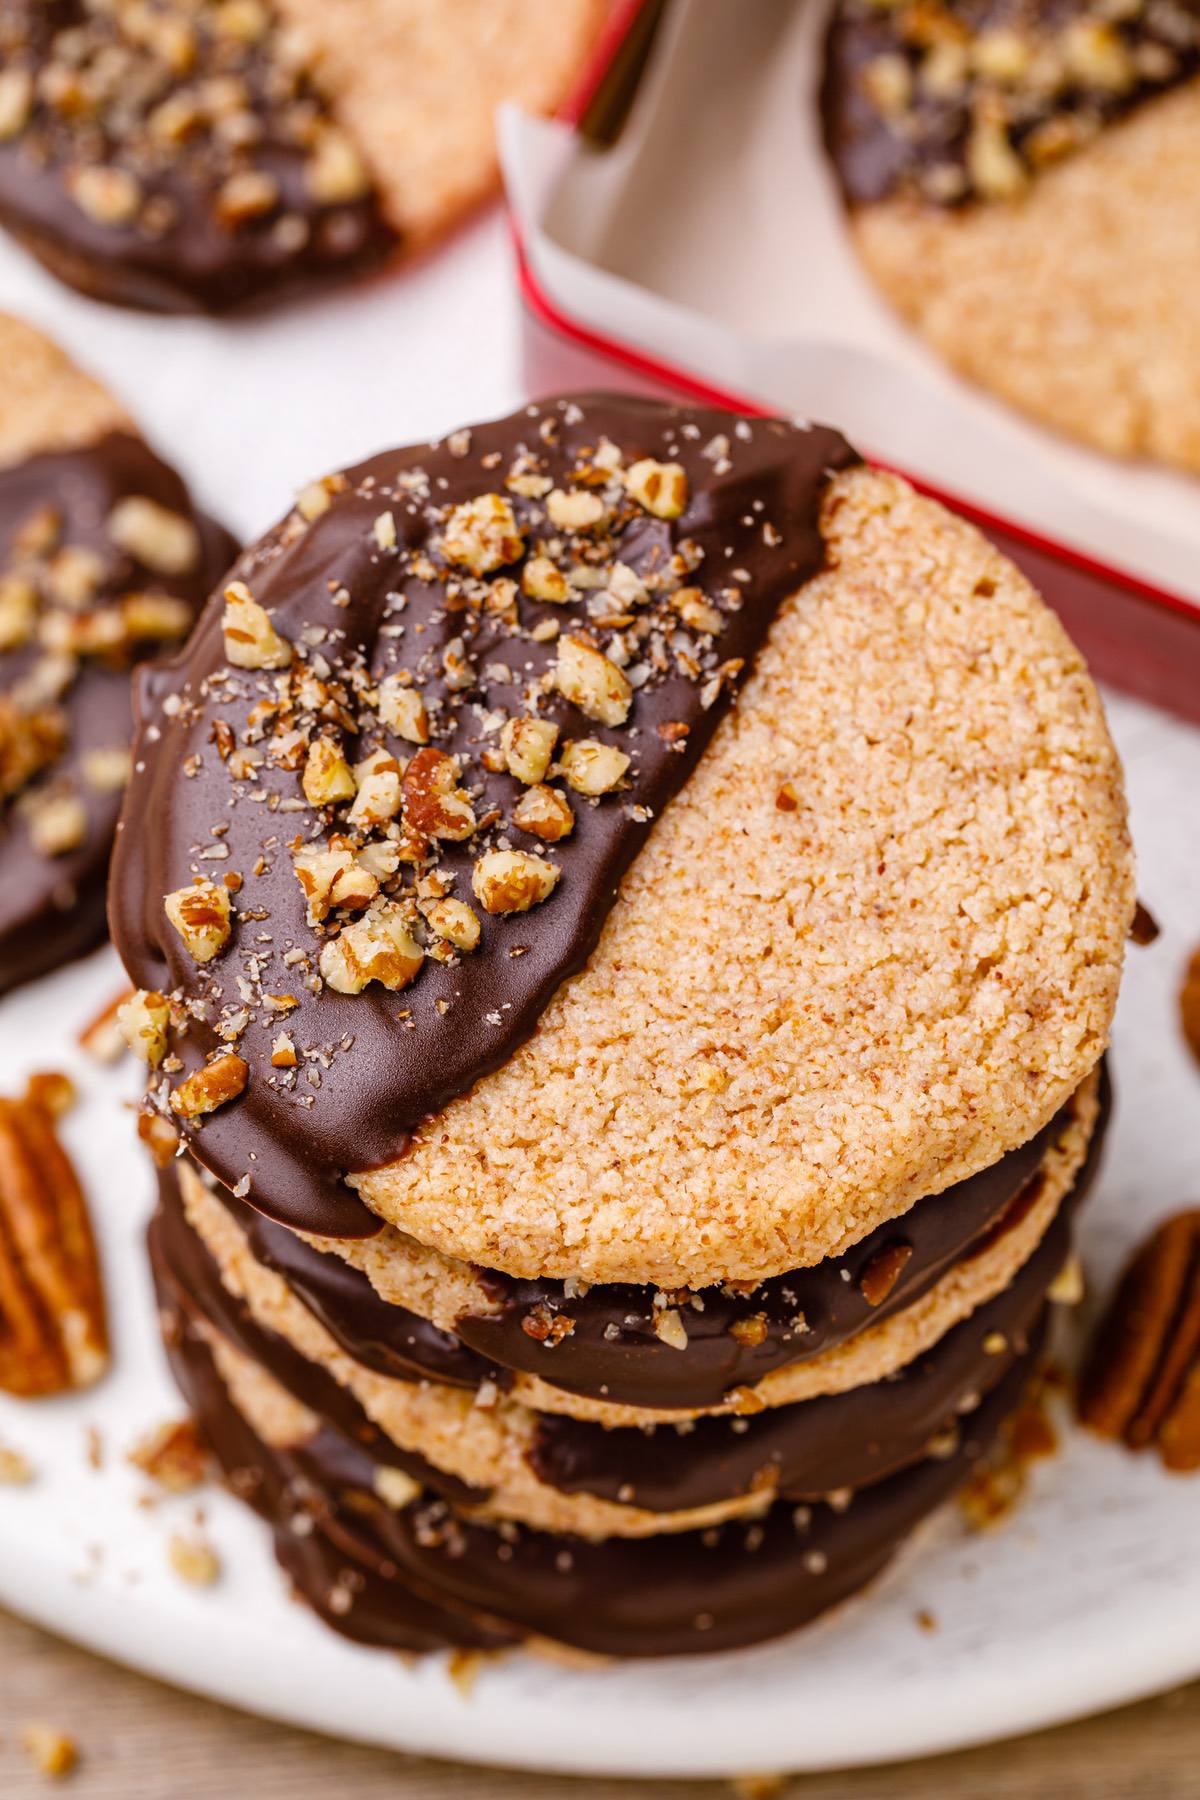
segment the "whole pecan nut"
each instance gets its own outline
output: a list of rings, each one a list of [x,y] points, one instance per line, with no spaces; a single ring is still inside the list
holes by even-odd
[[[1133,1450],[1155,1446],[1167,1467],[1180,1472],[1200,1469],[1200,1213],[1199,1209],[1178,1213],[1157,1228],[1131,1259],[1096,1333],[1081,1382],[1079,1409],[1082,1421],[1101,1435],[1122,1440]]]

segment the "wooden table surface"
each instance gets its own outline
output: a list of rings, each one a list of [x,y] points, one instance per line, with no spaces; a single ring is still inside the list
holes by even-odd
[[[80,1765],[60,1789],[76,1800],[330,1800],[568,1800],[732,1800],[733,1789],[721,1783],[661,1783],[543,1778],[419,1761],[323,1740],[256,1720],[173,1691],[111,1666],[0,1613],[0,1795],[3,1800],[32,1800],[56,1789],[32,1769],[20,1743],[22,1728],[36,1719],[68,1731],[79,1745]],[[1105,1717],[987,1749],[884,1769],[796,1778],[778,1791],[789,1800],[1016,1800],[1195,1800],[1200,1793],[1200,1690],[1198,1685]]]

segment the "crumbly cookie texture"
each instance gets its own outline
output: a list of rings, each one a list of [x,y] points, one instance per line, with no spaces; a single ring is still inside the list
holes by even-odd
[[[78,369],[57,345],[25,321],[0,312],[0,368],[4,369],[0,392],[0,466],[9,466],[35,454],[83,447],[113,431],[134,429],[127,413],[101,385]]]
[[[487,1505],[498,1514],[555,1529],[624,1536],[687,1528],[703,1521],[690,1514],[662,1515],[585,1496],[567,1496],[535,1479],[525,1459],[537,1411],[558,1412],[609,1427],[676,1423],[701,1414],[606,1405],[566,1393],[533,1378],[519,1376],[509,1395],[481,1408],[473,1394],[437,1384],[396,1381],[366,1368],[344,1351],[277,1274],[255,1261],[239,1228],[186,1163],[179,1173],[189,1222],[217,1262],[226,1288],[246,1304],[255,1320],[336,1378],[395,1443],[471,1484],[493,1489]],[[778,1371],[709,1413],[747,1414],[872,1384],[897,1372],[1009,1285],[1040,1244],[1074,1179],[1090,1129],[1081,1118],[1049,1159],[1035,1205],[999,1236],[959,1265],[917,1303],[813,1361]]]
[[[831,482],[824,517],[829,569],[783,606],[739,702],[633,866],[588,967],[559,990],[529,1043],[416,1134],[403,1160],[352,1179],[378,1216],[446,1254],[513,1273],[680,1285],[759,1279],[821,1260],[1023,1142],[1054,1114],[1094,1066],[1107,1041],[1135,893],[1120,766],[1084,661],[1026,581],[969,526],[884,473],[856,469]]]
[[[565,99],[610,8],[610,0],[457,0],[452,9],[439,0],[322,0],[276,0],[281,14],[316,48],[323,84],[334,97],[338,118],[362,148],[379,188],[385,216],[411,247],[426,242],[490,192],[498,179],[493,124],[497,107],[508,100],[531,112],[553,112]]]
[[[1109,453],[1146,457],[1200,471],[1200,305],[1194,284],[1194,167],[1200,140],[1200,81],[1195,80],[1110,127],[1060,165],[1043,169],[1020,197],[950,210],[901,198],[861,207],[852,216],[852,236],[870,273],[902,314],[961,372],[1046,423]]]

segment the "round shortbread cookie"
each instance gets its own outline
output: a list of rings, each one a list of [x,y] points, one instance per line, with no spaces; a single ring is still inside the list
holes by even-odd
[[[1155,100],[1056,167],[1042,171],[1024,196],[951,211],[900,198],[855,210],[851,224],[853,239],[870,273],[899,311],[961,372],[1048,424],[1110,453],[1154,458],[1200,472],[1200,303],[1194,283],[1196,252],[1194,171],[1200,148],[1200,81]]]
[[[861,469],[834,478],[823,515],[829,568],[782,608],[736,709],[634,863],[589,966],[558,993],[529,1043],[416,1134],[400,1162],[351,1179],[372,1210],[421,1242],[460,1259],[518,1274],[685,1285],[764,1278],[835,1253],[917,1201],[994,1162],[1046,1122],[1093,1067],[1106,1044],[1135,894],[1120,767],[1083,660],[1024,578],[973,529],[889,475]]]
[[[866,266],[893,304],[955,368],[1038,418],[1103,450],[1200,468],[1200,306],[1193,293],[1196,241],[1192,172],[1200,140],[1200,14],[1195,5],[1111,7],[1100,0],[1060,0],[1053,5],[1007,0],[933,0],[923,9],[873,5],[870,0],[835,0],[826,37],[821,106],[825,143],[850,213],[851,233]]]
[[[156,1],[156,5],[57,9],[17,0],[0,24],[0,221],[59,277],[97,298],[162,310],[222,310],[244,301],[346,277],[423,246],[495,187],[495,111],[506,100],[536,111],[554,111],[577,79],[608,9],[608,0],[344,0],[333,6],[309,0]]]
[[[537,1478],[527,1458],[538,1426],[528,1401],[554,1397],[554,1390],[523,1377],[509,1395],[489,1394],[482,1408],[474,1393],[437,1384],[390,1380],[349,1357],[278,1275],[254,1261],[238,1226],[186,1166],[181,1179],[188,1221],[216,1263],[225,1289],[245,1304],[253,1321],[343,1385],[392,1442],[473,1488],[490,1490],[486,1506],[495,1516],[512,1517],[550,1529],[621,1535],[690,1528],[705,1520],[755,1509],[755,1494],[692,1512],[654,1512],[586,1495],[567,1495]],[[777,1373],[753,1390],[739,1390],[721,1411],[750,1417],[764,1409],[871,1385],[897,1373],[1004,1290],[1035,1253],[1055,1219],[1074,1172],[1064,1154],[1027,1213],[917,1304],[809,1365]],[[604,1406],[560,1393],[557,1411],[604,1425],[678,1424],[683,1414]]]

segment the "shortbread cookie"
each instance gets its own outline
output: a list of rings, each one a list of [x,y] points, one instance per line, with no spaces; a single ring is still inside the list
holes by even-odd
[[[367,1242],[305,1240],[238,1201],[208,1178],[206,1199],[194,1166],[186,1161],[161,1178],[174,1192],[182,1182],[196,1228],[234,1269],[256,1265],[274,1272],[350,1358],[385,1376],[404,1381],[429,1380],[472,1389],[491,1383],[532,1408],[623,1424],[692,1416],[704,1410],[755,1405],[787,1383],[782,1371],[817,1359],[920,1300],[1041,1202],[1054,1206],[1068,1192],[1080,1201],[1088,1189],[1103,1146],[1106,1119],[1094,1077],[1033,1144],[1024,1182],[996,1182],[992,1205],[980,1210],[958,1188],[924,1202],[844,1255],[753,1288],[712,1287],[689,1293],[544,1282],[519,1283],[421,1252],[389,1227]],[[957,1200],[964,1218],[958,1230],[940,1215]],[[1025,1158],[1016,1151],[998,1168]]]
[[[1057,428],[1113,453],[1142,455],[1200,470],[1200,306],[1194,288],[1194,168],[1200,144],[1200,10],[1195,5],[1110,8],[1085,0],[1031,8],[1006,0],[955,0],[922,9],[875,6],[868,0],[841,0],[830,32],[824,92],[826,139],[850,209],[852,237],[867,267],[889,298],[933,346],[965,374]]]
[[[235,1400],[227,1381],[237,1366],[227,1353],[219,1372],[213,1349],[174,1287],[159,1286],[173,1368],[229,1480],[273,1525],[278,1559],[300,1592],[333,1628],[368,1644],[413,1651],[543,1640],[602,1655],[653,1656],[710,1652],[757,1642],[797,1628],[867,1584],[884,1568],[903,1539],[962,1483],[1019,1403],[1032,1358],[1021,1357],[966,1421],[954,1445],[846,1501],[808,1506],[779,1502],[762,1519],[647,1540],[579,1538],[484,1521],[382,1471],[371,1445],[369,1421],[351,1411],[340,1426],[289,1437],[298,1422],[286,1392],[267,1398],[243,1384]]]
[[[577,77],[606,11],[607,0],[402,0],[60,0],[10,0],[0,17],[0,220],[57,275],[96,297],[152,308],[221,310],[244,300],[355,273],[427,242],[491,189],[496,177],[493,116],[502,100],[552,111]]]
[[[95,947],[105,936],[105,887],[109,854],[131,759],[130,668],[134,661],[178,644],[235,547],[225,533],[195,510],[180,478],[143,443],[118,404],[32,328],[0,314],[0,798],[5,820],[0,842],[0,992],[34,978]]]
[[[1120,769],[1083,661],[1025,580],[972,529],[891,477],[863,469],[834,432],[612,398],[554,401],[433,445],[387,454],[305,492],[298,509],[248,556],[171,673],[144,685],[144,731],[113,888],[114,930],[139,987],[178,996],[170,1037],[183,1069],[155,1082],[155,1101],[226,1187],[287,1224],[326,1235],[368,1236],[382,1217],[442,1254],[522,1277],[686,1286],[761,1280],[823,1260],[1030,1140],[1092,1071],[1107,1039],[1134,895]]]
[[[262,1398],[279,1382],[320,1421],[331,1415],[330,1378],[354,1399],[393,1448],[417,1459],[422,1485],[446,1498],[461,1499],[466,1488],[480,1516],[515,1519],[539,1528],[596,1537],[656,1535],[762,1513],[777,1495],[799,1501],[869,1485],[928,1454],[930,1444],[945,1442],[1036,1335],[1050,1289],[1068,1257],[1072,1206],[1062,1207],[1011,1282],[902,1369],[839,1394],[743,1415],[668,1423],[643,1420],[618,1429],[561,1417],[544,1417],[495,1389],[463,1392],[426,1381],[390,1382],[352,1364],[312,1322],[276,1278],[242,1264],[223,1279],[218,1261],[228,1245],[206,1246],[203,1215],[193,1231],[176,1199],[165,1198],[151,1236],[152,1251],[217,1338],[233,1345],[245,1360],[238,1391]]]

